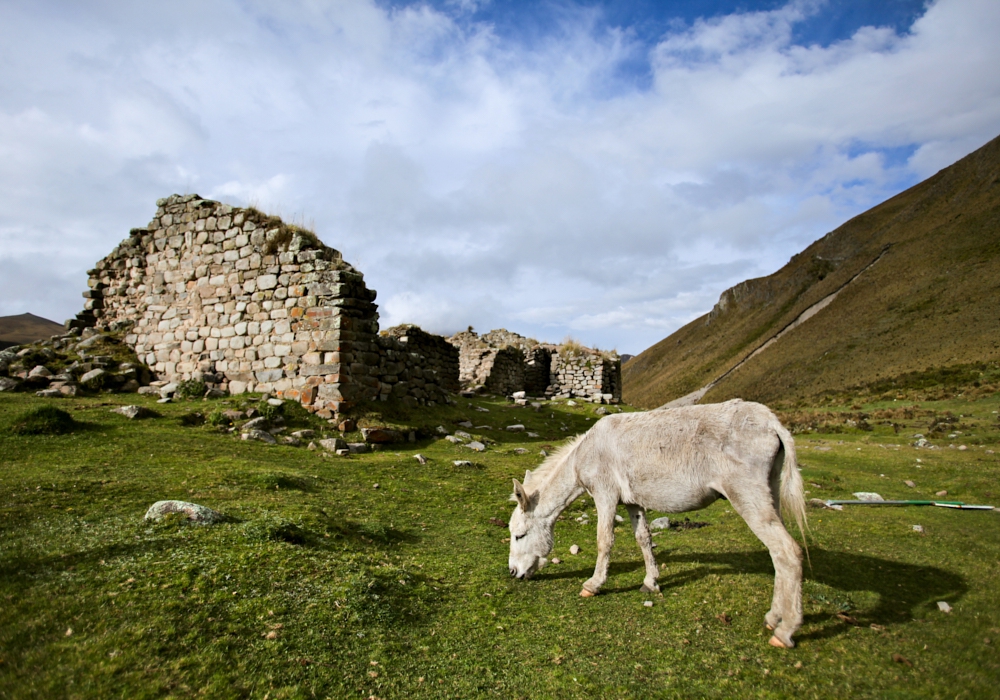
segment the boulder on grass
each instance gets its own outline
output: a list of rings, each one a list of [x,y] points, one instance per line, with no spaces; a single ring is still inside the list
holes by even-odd
[[[366,443],[373,444],[387,444],[400,443],[406,440],[405,436],[401,432],[385,428],[362,428],[361,433]]]
[[[148,521],[160,521],[167,515],[176,513],[185,516],[189,521],[204,525],[222,522],[226,519],[225,516],[207,507],[192,503],[174,500],[165,500],[154,503],[146,512],[144,519]]]
[[[127,405],[111,409],[111,412],[122,415],[131,420],[138,420],[151,417],[154,417],[158,415],[153,411],[144,407],[136,405]]]

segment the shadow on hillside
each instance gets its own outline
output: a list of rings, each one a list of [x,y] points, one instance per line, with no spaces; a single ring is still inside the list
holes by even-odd
[[[812,568],[805,564],[804,579],[830,587],[846,593],[865,591],[878,595],[878,603],[871,609],[849,611],[860,626],[897,624],[911,620],[918,611],[934,609],[937,601],[947,601],[953,604],[964,596],[969,588],[963,576],[935,567],[919,566],[863,555],[814,548],[810,549]],[[685,586],[713,574],[724,578],[728,574],[756,573],[773,576],[773,567],[769,554],[765,551],[706,554],[657,554],[657,561],[667,567],[661,571],[659,582],[662,593],[674,590],[682,594]],[[805,624],[833,623],[799,636],[798,639],[815,639],[836,636],[845,632],[850,624],[825,613],[806,615]],[[604,588],[601,595],[610,595],[639,590],[644,563],[640,560],[610,564],[609,571],[611,575],[635,572],[635,585],[616,588]],[[542,573],[536,578],[563,579],[574,578],[584,580],[592,574],[592,569]],[[671,567],[678,564],[697,564],[697,568],[671,573]],[[767,596],[772,590],[769,583]]]

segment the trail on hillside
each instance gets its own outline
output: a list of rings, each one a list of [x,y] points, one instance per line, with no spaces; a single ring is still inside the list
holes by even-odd
[[[832,303],[841,292],[882,259],[891,247],[891,243],[884,246],[878,256],[834,291],[806,309],[793,320],[781,329],[728,370],[711,382],[697,390],[663,405],[658,408],[672,408],[695,405],[704,397],[707,392],[732,373],[775,343],[781,338],[817,314]]]

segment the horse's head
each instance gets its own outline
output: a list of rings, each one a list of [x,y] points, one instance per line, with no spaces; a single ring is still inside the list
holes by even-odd
[[[509,527],[511,536],[510,542],[509,568],[511,576],[520,579],[528,579],[548,562],[546,558],[553,546],[553,529],[554,519],[541,517],[536,514],[536,507],[538,499],[538,492],[530,493],[526,486],[531,472],[527,472],[524,486],[515,479],[512,499],[518,503],[511,517]]]

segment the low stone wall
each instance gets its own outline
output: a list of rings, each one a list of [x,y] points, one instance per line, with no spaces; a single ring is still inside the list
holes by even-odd
[[[608,357],[596,352],[568,353],[557,352],[552,355],[550,376],[551,384],[546,390],[546,394],[565,398],[576,397],[584,398],[591,401],[617,403],[621,398],[621,363],[617,356]]]
[[[445,401],[448,394],[459,390],[459,351],[442,337],[426,333],[414,325],[400,325],[382,332],[378,339],[380,358],[378,374],[380,383],[379,399],[397,398],[414,405],[432,405]]]

